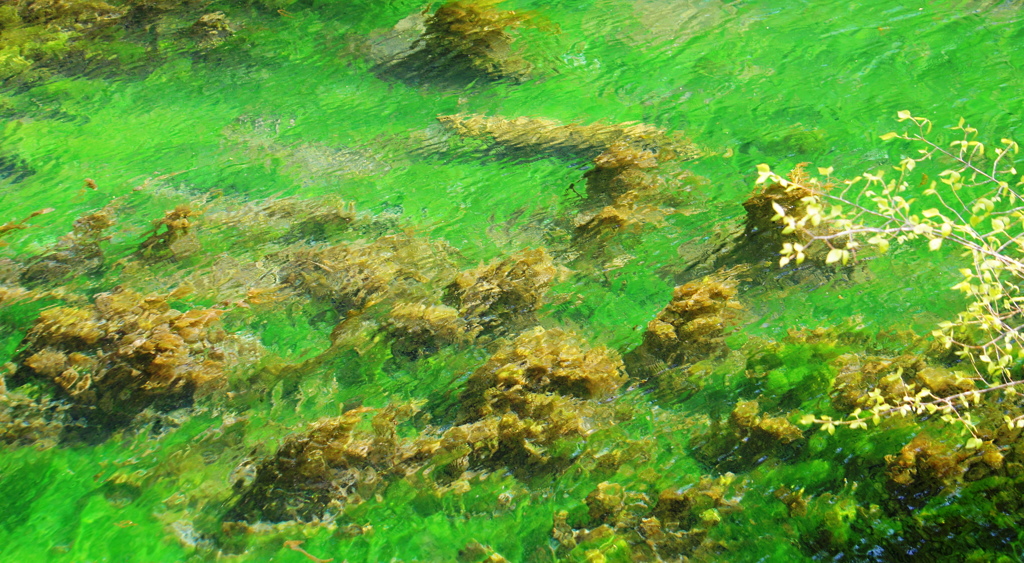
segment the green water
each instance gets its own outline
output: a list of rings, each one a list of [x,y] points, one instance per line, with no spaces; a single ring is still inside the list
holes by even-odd
[[[587,342],[626,352],[640,344],[645,326],[668,302],[686,259],[717,231],[735,231],[761,162],[783,172],[801,161],[834,168],[844,178],[898,162],[910,147],[878,139],[895,128],[898,109],[954,125],[960,116],[993,138],[1021,136],[1023,4],[1013,1],[886,2],[599,0],[540,2],[508,0],[501,9],[532,10],[543,25],[518,31],[514,45],[535,65],[530,79],[451,85],[383,79],[359,53],[359,40],[423,8],[419,2],[299,0],[278,12],[259,4],[213,2],[202,13],[222,10],[240,26],[232,39],[202,55],[167,43],[160,56],[135,60],[145,48],[130,37],[121,63],[83,73],[60,70],[39,81],[8,79],[2,94],[0,221],[17,221],[38,209],[54,208],[5,240],[2,255],[15,261],[43,253],[71,230],[75,218],[118,200],[117,223],[108,233],[104,271],[65,282],[69,294],[88,297],[121,284],[143,293],[162,293],[217,273],[238,276],[218,290],[199,288],[182,302],[186,308],[240,300],[256,281],[251,264],[292,244],[322,244],[406,232],[451,245],[460,270],[530,247],[565,245],[564,219],[574,208],[573,192],[590,163],[542,153],[530,158],[498,156],[441,136],[436,117],[458,112],[547,118],[579,124],[639,121],[685,136],[702,147],[705,157],[671,166],[706,179],[683,184],[675,215],[609,242],[607,258],[633,257],[606,274],[556,251],[556,259],[571,271],[546,296],[539,323],[573,330]],[[232,309],[223,317],[224,328],[261,344],[260,359],[240,368],[227,389],[197,399],[191,408],[143,418],[97,445],[5,446],[0,455],[0,561],[307,561],[288,541],[319,558],[340,561],[453,561],[474,540],[513,561],[588,560],[630,560],[625,548],[610,538],[566,551],[552,537],[552,515],[562,510],[584,523],[587,495],[603,480],[652,495],[671,487],[685,488],[729,469],[700,458],[695,440],[740,401],[758,398],[782,415],[824,410],[835,357],[865,345],[785,339],[789,330],[856,326],[862,342],[892,327],[926,333],[960,311],[955,260],[908,247],[862,265],[859,274],[806,283],[742,284],[729,358],[712,364],[704,389],[684,400],[632,388],[616,400],[632,413],[629,420],[587,439],[593,449],[642,439],[647,455],[607,473],[578,463],[559,473],[527,481],[496,470],[473,481],[469,493],[424,497],[410,480],[397,480],[329,526],[291,523],[231,536],[220,523],[238,497],[229,480],[240,462],[271,457],[286,437],[355,403],[375,407],[424,399],[441,425],[467,375],[486,361],[491,349],[448,349],[413,363],[395,363],[380,345],[363,354],[349,351],[290,382],[261,387],[246,375],[275,362],[298,362],[327,349],[336,317],[315,302]],[[737,471],[732,500],[695,559],[728,561],[906,561],[923,552],[955,560],[1020,558],[1019,505],[995,498],[994,487],[1020,487],[1013,474],[972,481],[905,515],[887,509],[886,461],[924,427],[957,448],[962,438],[941,428],[895,422],[870,432],[809,430],[803,448]],[[270,197],[351,201],[371,229],[291,242],[215,224],[217,216]],[[202,252],[140,269],[125,266],[154,220],[186,202],[206,212],[195,221]],[[39,311],[59,301],[49,298],[0,308],[2,362],[12,361]],[[791,511],[774,494],[781,487],[806,491],[807,512]],[[763,359],[768,378],[748,379],[745,372]],[[903,346],[878,337],[875,348],[895,353]],[[414,435],[423,425],[415,421],[399,430]],[[942,523],[976,522],[964,532]]]

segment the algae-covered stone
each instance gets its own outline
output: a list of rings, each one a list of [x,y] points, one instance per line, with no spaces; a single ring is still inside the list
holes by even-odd
[[[426,429],[414,438],[399,437],[394,426],[414,411],[389,406],[374,417],[372,433],[357,428],[366,409],[350,410],[340,417],[322,419],[286,441],[276,454],[258,464],[256,476],[226,518],[230,520],[308,521],[331,517],[349,505],[360,503],[399,478],[418,485],[422,494],[431,495],[467,489],[466,472],[503,469],[522,479],[531,479],[563,469],[581,455],[581,446],[596,429],[610,426],[614,413],[591,399],[608,398],[626,380],[615,353],[602,348],[584,351],[575,341],[575,337],[562,331],[537,329],[525,334],[496,354],[471,377],[461,397],[463,406],[458,423],[444,430]]]
[[[362,242],[347,243],[319,249],[299,250],[282,254],[287,261],[280,269],[279,276],[284,284],[319,301],[328,303],[340,314],[364,309],[393,295],[400,295],[405,291],[439,277],[450,269],[447,247],[408,235],[395,235],[382,237],[370,243]]]
[[[949,493],[968,469],[964,461],[971,457],[970,452],[959,450],[924,434],[920,434],[903,447],[897,455],[886,456],[888,481],[887,487],[894,501],[904,509],[911,510],[924,506],[930,498],[944,492]]]
[[[66,405],[41,399],[34,399],[25,395],[4,389],[0,378],[0,444],[7,444],[19,446],[31,446],[37,449],[45,449],[57,445],[69,419]]]
[[[460,318],[483,334],[517,331],[536,322],[536,312],[542,304],[547,291],[563,273],[544,249],[528,249],[486,265],[462,272],[445,289],[444,303],[458,310]]]
[[[226,521],[314,521],[335,515],[346,506],[363,502],[394,480],[416,472],[437,448],[438,440],[429,438],[401,439],[395,434],[394,427],[413,413],[415,409],[393,407],[376,412],[372,422],[372,432],[358,428],[364,415],[372,410],[365,408],[352,409],[337,417],[325,418],[309,425],[305,432],[289,437],[274,456],[264,460],[258,465],[255,478],[226,516]]]
[[[32,259],[21,274],[21,282],[27,286],[61,282],[73,276],[94,274],[102,270],[104,263],[104,253],[99,244],[109,238],[103,233],[114,224],[114,209],[106,208],[96,212],[89,213],[78,218],[74,223],[72,232],[61,238],[51,251]]]
[[[803,433],[797,426],[784,417],[765,416],[762,412],[757,400],[737,402],[726,424],[713,423],[707,432],[694,440],[695,455],[707,464],[726,471],[743,471],[758,465],[771,458],[782,459],[793,457],[801,452],[806,443]]]
[[[660,162],[676,158],[691,159],[700,156],[700,150],[691,142],[651,125],[634,122],[628,122],[615,125],[597,124],[564,124],[559,121],[545,118],[488,116],[480,114],[439,115],[438,120],[444,128],[464,138],[482,141],[511,150],[570,157],[595,162],[596,168],[605,170],[650,168]]]
[[[70,415],[104,432],[123,426],[148,406],[169,409],[187,406],[198,389],[220,385],[232,347],[226,335],[214,325],[224,311],[217,309],[176,310],[171,307],[166,296],[144,296],[128,290],[120,289],[109,293],[96,294],[93,305],[82,307],[53,307],[42,312],[20,346],[21,351],[15,359],[19,367],[11,381],[16,386],[33,380],[51,383],[60,397],[71,402]]]
[[[642,561],[675,561],[698,555],[702,551],[714,551],[719,547],[717,543],[708,539],[708,532],[722,521],[722,513],[734,510],[742,492],[733,475],[727,474],[717,478],[702,477],[699,482],[687,487],[665,489],[653,501],[647,494],[629,490],[619,484],[602,482],[586,497],[589,519],[574,528],[566,511],[555,513],[553,535],[560,546],[559,553],[570,557],[587,552],[598,542],[606,546],[613,537],[624,549],[623,560]]]
[[[736,293],[735,282],[726,274],[688,283],[674,289],[671,302],[647,325],[642,344],[625,356],[627,370],[635,379],[650,380],[669,369],[711,358],[720,357],[727,349],[724,342],[726,326],[733,315],[732,311],[740,307],[734,299]]]
[[[501,10],[496,7],[503,0],[454,0],[441,5],[433,14],[420,13],[411,15],[398,22],[393,29],[372,34],[365,42],[366,55],[377,64],[375,70],[382,78],[394,78],[410,82],[424,81],[439,84],[464,84],[479,80],[507,80],[520,81],[528,78],[533,65],[516,53],[512,46],[515,39],[511,31],[530,23],[530,12]]]
[[[463,415],[467,419],[518,408],[514,396],[521,393],[545,394],[550,393],[581,399],[602,399],[613,395],[625,381],[623,365],[615,352],[603,347],[584,349],[579,345],[575,336],[559,329],[545,329],[537,327],[520,336],[509,345],[496,352],[485,364],[471,375],[461,396]]]
[[[844,354],[835,359],[831,364],[837,371],[830,394],[833,407],[841,411],[851,411],[857,408],[868,409],[874,406],[869,394],[876,393],[889,404],[900,404],[904,397],[913,397],[924,388],[939,398],[965,392],[975,389],[975,383],[960,373],[944,367],[927,364],[926,358],[911,354],[905,354],[894,357],[886,357],[870,355]]]
[[[461,317],[458,310],[444,305],[430,305],[422,303],[403,302],[395,305],[389,313],[384,325],[386,331],[393,339],[391,350],[394,355],[415,360],[435,353],[442,347],[471,341],[480,330],[480,326],[472,326]]]

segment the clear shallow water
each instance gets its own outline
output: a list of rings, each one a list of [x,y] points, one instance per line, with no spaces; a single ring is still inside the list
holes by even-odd
[[[554,287],[539,315],[543,326],[571,328],[590,344],[628,351],[640,343],[644,326],[668,303],[680,263],[716,229],[729,232],[740,220],[759,162],[784,171],[805,160],[849,176],[897,162],[906,148],[877,138],[896,127],[895,111],[906,109],[946,125],[962,117],[992,137],[1020,137],[1022,6],[1013,2],[935,2],[898,8],[888,3],[594,1],[534,3],[507,1],[501,8],[534,11],[545,25],[521,30],[514,45],[535,65],[531,79],[455,86],[381,79],[360,54],[359,40],[423,8],[419,3],[298,2],[281,13],[256,6],[210,5],[241,25],[234,40],[202,56],[168,45],[159,60],[8,86],[0,147],[12,165],[0,188],[2,220],[17,220],[38,209],[53,207],[1,250],[12,258],[38,255],[69,231],[75,218],[121,198],[102,273],[73,281],[69,292],[87,297],[122,283],[138,291],[165,293],[184,283],[201,286],[185,303],[196,308],[242,297],[254,280],[252,263],[288,245],[217,224],[216,218],[263,198],[339,198],[369,219],[367,230],[291,242],[332,242],[406,231],[451,245],[460,270],[529,247],[564,243],[564,217],[575,209],[569,185],[579,186],[588,161],[548,155],[501,157],[443,139],[436,117],[460,112],[549,118],[575,124],[641,121],[687,137],[704,149],[705,157],[670,167],[706,178],[683,190],[674,216],[610,243],[610,257],[634,257],[604,275],[564,254],[558,260],[574,271]],[[955,264],[909,248],[870,262],[854,280],[744,285],[738,299],[744,306],[728,344],[737,351],[693,398],[681,402],[634,390],[618,400],[636,410],[619,435],[598,436],[593,443],[649,439],[649,460],[627,464],[608,476],[581,466],[531,482],[495,471],[465,494],[422,499],[411,484],[399,480],[339,520],[373,528],[357,535],[301,524],[240,536],[221,535],[220,520],[235,500],[229,477],[243,459],[272,455],[286,436],[356,403],[374,407],[454,393],[491,352],[484,348],[448,351],[410,365],[350,352],[288,386],[260,388],[236,401],[220,394],[197,398],[194,409],[116,435],[100,444],[36,448],[7,446],[0,461],[0,553],[10,561],[161,561],[213,559],[219,551],[239,560],[305,560],[283,542],[297,540],[316,557],[344,560],[454,560],[470,540],[489,546],[511,560],[583,559],[586,551],[560,552],[550,533],[555,512],[586,513],[585,498],[602,480],[657,493],[724,472],[697,457],[691,439],[740,400],[774,401],[810,373],[829,372],[836,345],[817,359],[798,342],[769,385],[744,383],[745,361],[784,340],[787,330],[839,325],[857,316],[870,332],[895,327],[926,331],[962,306],[948,288],[955,280]],[[913,517],[885,512],[886,463],[918,430],[897,425],[870,435],[808,433],[806,449],[738,472],[743,490],[709,535],[723,546],[700,557],[733,561],[832,558],[895,560],[920,547],[897,539]],[[296,361],[326,349],[336,319],[315,304],[293,304],[228,312],[225,327],[260,342],[265,360]],[[140,269],[125,264],[156,218],[184,202],[205,210],[194,229],[203,251]],[[957,537],[952,546],[1013,554],[1017,537],[1004,537],[1013,512],[997,515],[969,489],[955,502],[926,510],[987,519],[996,541],[984,544]],[[4,361],[12,359],[38,312],[53,299],[4,307]],[[818,502],[802,517],[772,495],[780,486],[804,490]],[[796,403],[782,401],[778,413],[816,408],[829,387],[821,382]],[[237,276],[216,292],[198,283],[215,272]],[[846,543],[819,539],[837,520],[850,536]],[[433,406],[441,426],[452,406]],[[597,542],[612,560],[625,555]],[[498,502],[503,492],[516,499],[507,507]],[[239,374],[237,386],[255,385]]]

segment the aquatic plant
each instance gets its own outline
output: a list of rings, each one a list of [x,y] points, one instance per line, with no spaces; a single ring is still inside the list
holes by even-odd
[[[586,497],[587,517],[585,522],[573,523],[567,510],[554,514],[553,537],[559,544],[560,555],[573,557],[577,553],[589,559],[636,561],[685,560],[689,557],[712,556],[724,547],[709,538],[709,531],[720,523],[725,513],[738,510],[738,502],[742,497],[742,485],[734,475],[728,473],[716,478],[704,477],[690,486],[665,489],[654,500],[646,493],[629,490],[617,483],[602,482]]]
[[[506,258],[459,273],[445,289],[443,303],[457,310],[460,316],[468,325],[468,330],[476,334],[487,335],[504,332],[514,332],[536,322],[536,313],[542,304],[546,292],[564,273],[544,249],[526,249]]]
[[[145,296],[125,289],[95,295],[92,305],[81,307],[60,306],[43,310],[25,338],[15,359],[17,370],[7,381],[14,387],[34,381],[52,385],[59,398],[68,400],[72,407],[68,412],[74,419],[84,422],[99,436],[127,424],[145,408],[174,409],[190,404],[195,393],[223,384],[223,377],[231,356],[231,342],[214,324],[223,311],[216,309],[176,310],[167,302],[181,295]]]
[[[321,248],[283,251],[279,256],[284,262],[279,271],[278,277],[283,285],[330,305],[339,315],[362,310],[393,296],[400,297],[435,279],[442,278],[453,269],[448,257],[450,253],[445,245],[405,234],[383,236],[371,242],[360,241]]]
[[[98,211],[84,215],[75,220],[72,232],[61,238],[50,252],[33,258],[25,268],[20,277],[21,282],[27,286],[60,282],[72,276],[97,273],[104,266],[104,253],[99,244],[109,238],[104,232],[114,225],[114,209],[109,207]]]
[[[154,221],[152,229],[146,233],[147,238],[140,243],[136,255],[147,261],[184,258],[198,251],[201,247],[199,241],[194,232],[195,218],[202,214],[202,210],[193,209],[190,204],[179,205],[174,209],[165,212],[163,217]]]
[[[504,0],[453,0],[439,6],[433,14],[419,13],[403,19],[392,29],[369,37],[366,49],[371,60],[377,63],[376,72],[382,76],[413,82],[424,81],[439,83],[470,83],[475,80],[508,80],[521,81],[528,78],[533,65],[516,53],[512,46],[515,39],[510,31],[528,24],[532,16],[530,12],[501,10],[496,7]]]
[[[739,308],[739,304],[734,298],[736,294],[736,284],[729,271],[676,287],[673,291],[672,300],[648,325],[641,345],[628,353],[624,358],[628,372],[634,378],[653,383],[671,369],[702,360],[721,356],[726,349],[724,342],[726,326],[734,310]]]
[[[6,246],[6,242],[1,239],[10,236],[16,232],[30,228],[29,219],[54,211],[54,208],[45,208],[31,213],[26,217],[18,221],[9,221],[1,225],[0,226],[0,246]]]
[[[701,151],[691,141],[648,124],[633,122],[610,125],[597,123],[588,125],[566,124],[551,119],[520,116],[513,118],[462,113],[438,116],[438,120],[444,128],[464,138],[478,140],[524,154],[542,154],[594,161],[597,165],[607,168],[649,168],[660,162],[675,159],[688,160],[701,156]]]

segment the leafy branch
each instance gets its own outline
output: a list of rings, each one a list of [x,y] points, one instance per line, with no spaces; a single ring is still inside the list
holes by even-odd
[[[916,154],[902,159],[887,179],[888,170],[878,170],[840,182],[832,177],[833,168],[818,168],[823,180],[806,175],[801,164],[788,178],[781,177],[764,164],[758,166],[758,184],[800,195],[799,205],[785,206],[773,203],[773,220],[782,224],[781,234],[789,237],[780,250],[780,266],[803,262],[816,245],[826,248],[824,263],[847,263],[866,247],[885,254],[892,245],[924,240],[931,251],[938,251],[945,245],[957,246],[964,261],[960,281],[951,288],[964,294],[969,304],[954,320],[943,322],[932,333],[938,342],[971,364],[984,388],[948,397],[937,397],[926,389],[891,406],[877,395],[866,419],[859,410],[848,420],[835,421],[828,417],[804,417],[833,433],[835,426],[866,427],[866,421],[896,414],[935,414],[964,424],[978,438],[969,413],[956,407],[955,401],[980,400],[981,396],[994,390],[1014,388],[1024,382],[1013,378],[1010,371],[1024,358],[1024,296],[1019,288],[1024,277],[1024,197],[1014,161],[1020,146],[1010,138],[991,145],[978,140],[978,131],[961,121],[952,129],[958,137],[946,145],[931,139],[932,121],[900,110],[897,118],[914,126],[908,132],[882,134],[882,140],[902,139],[916,145]],[[934,179],[914,171],[925,161],[941,162],[945,167]]]

